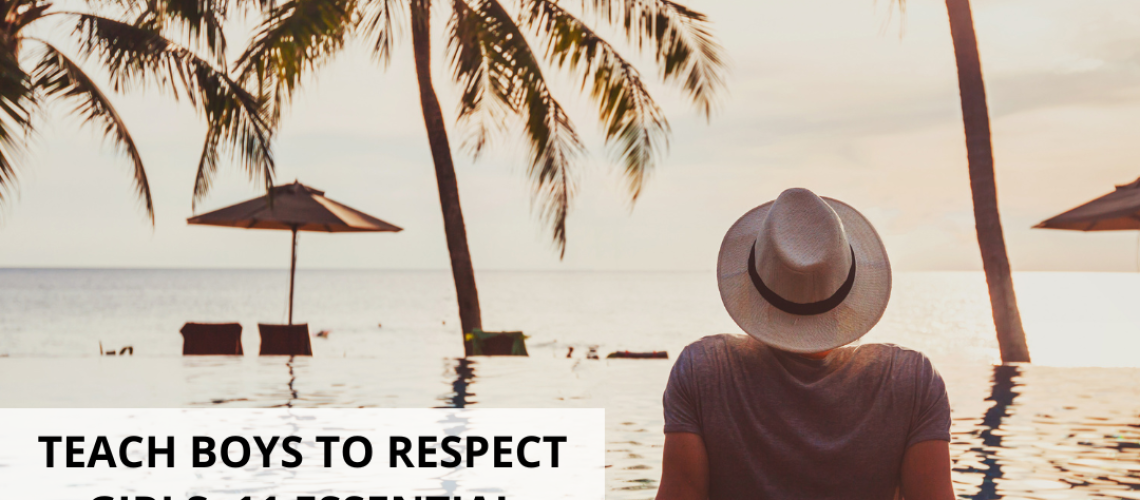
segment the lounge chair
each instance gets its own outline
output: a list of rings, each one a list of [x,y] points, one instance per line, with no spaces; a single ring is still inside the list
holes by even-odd
[[[616,358],[639,359],[668,359],[667,351],[634,352],[628,351],[617,351],[606,355],[608,359]]]
[[[312,354],[309,332],[307,324],[291,325],[280,325],[258,324],[261,340],[260,355],[296,355],[311,356]]]
[[[235,323],[198,323],[188,322],[181,328],[180,332],[184,339],[182,355],[244,355],[241,340],[242,325]]]
[[[469,346],[469,352],[473,355],[492,355],[496,356],[503,355],[528,356],[525,342],[526,336],[521,332],[485,332],[476,328],[472,333],[465,334],[465,339]]]

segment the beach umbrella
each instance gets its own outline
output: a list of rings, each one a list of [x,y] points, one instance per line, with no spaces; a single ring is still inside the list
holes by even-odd
[[[1116,186],[1114,191],[1048,219],[1034,226],[1036,228],[1088,231],[1139,230],[1140,226],[1140,178],[1130,183]]]
[[[292,325],[294,280],[296,265],[297,231],[331,232],[399,232],[401,228],[327,198],[324,192],[296,182],[290,184],[272,187],[271,195],[263,196],[187,219],[189,224],[234,227],[248,229],[263,229],[288,230],[292,232],[292,249],[290,273],[288,321]]]

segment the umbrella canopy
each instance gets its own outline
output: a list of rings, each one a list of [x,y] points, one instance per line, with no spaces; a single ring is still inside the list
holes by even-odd
[[[1037,224],[1034,228],[1062,229],[1069,230],[1092,231],[1133,230],[1140,229],[1140,178],[1130,183],[1116,186],[1114,191]]]
[[[332,232],[399,232],[401,228],[324,197],[324,192],[299,183],[272,187],[272,199],[267,195],[187,219],[189,224],[235,227],[250,229],[265,229]]]
[[[296,182],[292,184],[273,187],[270,194],[187,219],[188,223],[194,225],[207,225],[253,229],[288,230],[292,232],[292,245],[288,316],[289,324],[292,324],[294,282],[296,263],[297,231],[337,232],[399,232],[402,228],[324,197],[324,192]]]

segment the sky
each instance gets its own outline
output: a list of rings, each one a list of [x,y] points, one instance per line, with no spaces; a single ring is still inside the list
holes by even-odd
[[[883,0],[811,0],[804,2],[697,0],[685,4],[710,16],[730,62],[727,90],[711,120],[705,120],[674,87],[655,83],[650,87],[672,124],[671,151],[654,172],[641,198],[631,207],[616,163],[606,150],[589,101],[559,73],[549,70],[557,96],[567,106],[590,151],[579,163],[579,195],[569,222],[567,254],[562,261],[531,209],[522,150],[516,142],[502,141],[476,163],[456,147],[462,132],[451,129],[460,193],[476,270],[713,270],[723,233],[740,215],[791,187],[805,187],[858,208],[878,227],[896,271],[979,270],[953,54],[944,3],[934,0],[909,0],[903,17]],[[1000,208],[1014,271],[1137,271],[1140,240],[1135,232],[1086,233],[1029,229],[1036,223],[1140,177],[1140,11],[1131,0],[975,0],[973,8],[990,106]],[[157,222],[152,228],[132,192],[128,161],[59,105],[48,112],[20,166],[19,195],[0,206],[0,267],[287,268],[289,233],[187,226],[195,171],[205,127],[188,103],[145,91],[111,96],[142,151],[155,200]],[[407,36],[386,71],[364,50],[353,46],[305,84],[284,121],[275,149],[279,182],[298,180],[322,190],[333,199],[405,228],[400,234],[300,234],[299,268],[447,269],[448,261],[431,159],[419,107]],[[198,214],[264,194],[230,162]],[[457,91],[449,85],[442,38],[436,37],[433,65],[444,113],[453,118]],[[658,74],[650,61],[619,43],[648,80]],[[66,30],[43,34],[65,40]]]

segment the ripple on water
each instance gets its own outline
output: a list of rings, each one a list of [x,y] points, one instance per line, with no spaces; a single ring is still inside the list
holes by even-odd
[[[356,359],[274,357],[158,359],[36,359],[6,358],[0,361],[0,391],[7,406],[232,407],[359,407],[601,407],[606,409],[608,499],[652,499],[658,484],[663,441],[661,395],[672,361],[559,359],[537,349],[529,359],[487,358],[467,361],[438,358],[421,362]],[[945,364],[940,366],[952,400],[952,479],[959,498],[1058,499],[1117,498],[1140,499],[1140,368],[1001,367]]]
[[[1070,499],[1099,497],[1114,498],[1140,498],[1140,394],[1134,384],[1140,370],[1133,369],[1020,367],[992,367],[991,389],[984,401],[990,404],[981,418],[956,412],[951,447],[954,464],[953,481],[960,497],[977,499],[1004,498]]]

